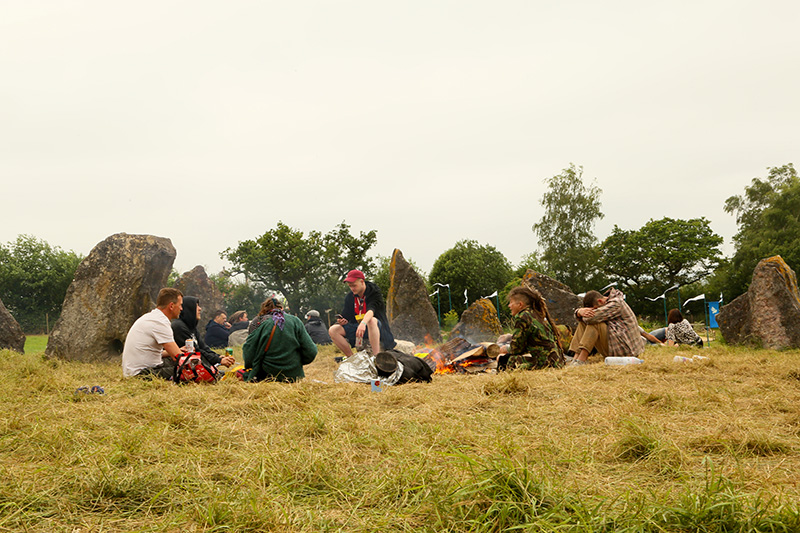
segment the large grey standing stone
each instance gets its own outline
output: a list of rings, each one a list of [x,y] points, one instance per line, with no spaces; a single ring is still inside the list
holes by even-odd
[[[390,327],[395,338],[409,340],[417,345],[426,342],[426,335],[429,342],[438,343],[441,337],[437,314],[430,301],[426,285],[423,279],[404,258],[402,253],[399,249],[395,249],[390,263],[390,287],[387,299],[387,313]]]
[[[795,273],[780,256],[774,256],[760,261],[754,271],[751,284],[747,292],[721,308],[716,318],[725,341],[730,344],[752,344],[774,349],[800,348],[800,294]]]
[[[182,274],[176,281],[174,285],[177,288],[186,296],[196,296],[200,301],[201,309],[201,317],[197,326],[198,332],[201,336],[205,336],[205,328],[208,321],[212,319],[214,311],[218,309],[225,310],[224,303],[224,296],[218,288],[213,280],[209,278],[203,266],[197,265],[192,270]]]
[[[120,355],[129,329],[136,319],[154,308],[159,290],[165,286],[177,252],[169,239],[147,235],[131,235],[120,233],[111,236],[99,243],[79,265],[66,295],[60,318],[55,325],[47,346],[46,355],[70,360],[93,361],[114,359]]]
[[[23,353],[26,338],[20,325],[3,304],[2,300],[0,300],[0,349],[8,349]]]
[[[490,300],[486,299],[480,299],[475,302],[461,315],[460,320],[453,329],[450,334],[450,338],[459,337],[463,338],[473,344],[481,342],[494,342],[503,332],[502,327],[497,314],[497,310]]]
[[[582,299],[573,293],[568,286],[553,279],[547,276],[528,269],[523,277],[523,285],[537,290],[545,299],[549,313],[555,322],[560,325],[567,325],[573,332],[577,327],[577,321],[574,315],[574,310],[582,306]]]

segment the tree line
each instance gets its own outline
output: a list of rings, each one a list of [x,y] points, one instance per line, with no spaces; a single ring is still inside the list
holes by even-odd
[[[712,231],[708,220],[702,217],[685,220],[668,218],[652,219],[636,230],[616,226],[602,242],[596,237],[595,223],[603,217],[600,187],[583,179],[583,168],[572,163],[558,174],[545,180],[546,191],[540,200],[544,215],[531,228],[537,248],[514,267],[495,247],[472,240],[460,240],[436,259],[429,274],[425,275],[430,292],[444,301],[443,311],[452,309],[459,314],[475,299],[497,293],[499,302],[529,268],[550,276],[579,293],[616,283],[626,294],[633,308],[641,314],[660,315],[663,304],[649,300],[677,284],[688,297],[702,292],[711,295],[723,294],[728,302],[747,290],[753,270],[759,260],[778,253],[794,269],[800,262],[800,179],[792,164],[768,168],[766,178],[755,177],[742,194],[728,197],[723,208],[736,218],[735,253],[727,259],[719,249],[724,240]],[[343,295],[341,276],[352,268],[358,268],[388,293],[390,258],[369,255],[378,238],[376,230],[354,234],[344,221],[327,233],[316,231],[305,233],[281,222],[255,239],[242,241],[219,254],[233,266],[211,276],[225,296],[228,309],[245,309],[253,315],[267,295],[281,294],[292,311],[300,314],[310,309],[338,311]],[[0,247],[0,298],[27,333],[42,332],[57,319],[66,290],[82,257],[29,235],[21,235],[14,241]]]

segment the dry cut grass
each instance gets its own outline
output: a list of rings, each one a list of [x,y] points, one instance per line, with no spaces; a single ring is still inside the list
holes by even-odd
[[[673,355],[700,353],[686,348],[647,348],[645,365],[616,368],[598,364],[560,370],[462,376],[435,376],[433,384],[407,384],[374,394],[367,385],[333,383],[334,349],[324,349],[307,371],[307,380],[297,384],[223,382],[213,386],[184,386],[122,378],[119,363],[89,364],[43,360],[41,353],[1,352],[8,364],[0,377],[0,531],[474,531],[800,531],[800,354],[796,352],[751,351],[717,346],[702,351],[710,359],[696,363],[673,363]],[[105,395],[73,394],[82,385],[103,385]]]

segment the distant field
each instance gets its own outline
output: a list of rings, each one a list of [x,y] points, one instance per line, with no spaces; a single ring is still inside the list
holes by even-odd
[[[307,380],[298,384],[224,382],[213,386],[184,386],[122,378],[119,363],[89,364],[44,360],[38,352],[10,356],[0,379],[0,531],[57,532],[159,531],[415,531],[440,532],[559,531],[705,531],[800,531],[800,352],[755,351],[717,346],[701,351],[710,359],[694,363],[674,363],[673,356],[701,353],[698,349],[648,347],[644,364],[622,368],[597,364],[551,371],[435,376],[432,384],[408,384],[373,393],[368,385],[333,383],[334,350],[327,347],[307,369]],[[102,385],[105,395],[73,394],[79,386]]]
[[[46,348],[48,337],[47,335],[27,335],[24,349],[26,353],[43,352]]]

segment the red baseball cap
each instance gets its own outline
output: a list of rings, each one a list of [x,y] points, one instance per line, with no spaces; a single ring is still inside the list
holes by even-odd
[[[347,276],[342,280],[345,282],[352,282],[358,280],[365,280],[365,276],[362,271],[354,269],[348,272]]]

